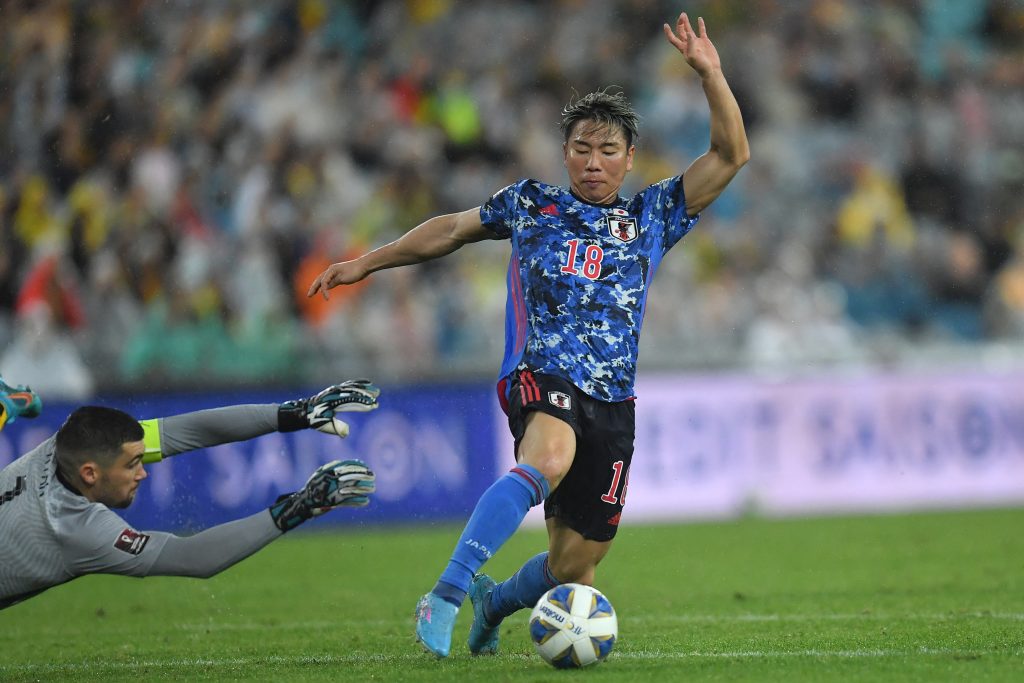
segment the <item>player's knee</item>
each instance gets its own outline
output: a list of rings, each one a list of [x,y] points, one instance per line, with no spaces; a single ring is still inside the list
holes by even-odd
[[[572,462],[572,456],[552,450],[539,453],[533,453],[519,461],[537,470],[548,480],[548,485],[553,491],[568,472]]]
[[[531,465],[543,474],[553,489],[565,475],[573,462],[576,446],[576,435],[568,424],[543,413],[533,411],[527,419],[527,428],[517,454],[521,463]]]
[[[573,462],[575,451],[575,442],[556,437],[550,438],[535,438],[523,443],[519,452],[519,458],[521,463],[530,465],[539,471],[547,480],[553,491],[568,472]]]
[[[593,585],[596,565],[581,558],[566,555],[552,559],[549,556],[549,567],[554,577],[561,583],[578,583],[588,585]]]

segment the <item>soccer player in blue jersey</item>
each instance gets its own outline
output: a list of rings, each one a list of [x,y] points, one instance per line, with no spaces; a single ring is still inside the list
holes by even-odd
[[[624,97],[600,91],[575,99],[562,111],[563,154],[570,185],[562,188],[526,178],[499,191],[479,208],[429,219],[400,238],[355,260],[333,264],[311,284],[308,295],[359,281],[376,271],[442,257],[469,243],[487,239],[510,239],[505,355],[497,388],[515,440],[516,465],[482,495],[434,589],[422,597],[416,608],[416,636],[423,646],[438,657],[448,656],[456,613],[468,594],[475,613],[468,644],[473,654],[496,653],[501,620],[515,611],[533,605],[550,586],[570,582],[590,584],[617,531],[634,444],[634,382],[640,330],[648,289],[663,255],[695,225],[701,211],[718,196],[750,156],[740,110],[722,72],[719,56],[699,18],[696,33],[683,12],[673,28],[665,23],[665,36],[700,77],[710,110],[710,148],[680,175],[657,183],[630,198],[618,193],[633,164],[638,118]],[[499,585],[478,570],[517,529],[528,509],[543,502],[549,539],[548,551],[529,559],[515,575]]]

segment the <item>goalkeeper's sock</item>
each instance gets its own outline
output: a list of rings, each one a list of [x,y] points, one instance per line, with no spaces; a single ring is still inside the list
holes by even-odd
[[[493,588],[484,606],[484,613],[489,623],[497,624],[506,617],[523,608],[532,608],[546,591],[561,583],[551,572],[548,560],[548,552],[543,552],[530,559],[511,577]]]
[[[532,466],[521,464],[512,469],[488,488],[480,498],[469,521],[460,537],[447,566],[433,590],[435,594],[447,601],[461,607],[473,577],[482,566],[517,529],[530,508],[541,503],[549,494],[549,486],[544,476]]]

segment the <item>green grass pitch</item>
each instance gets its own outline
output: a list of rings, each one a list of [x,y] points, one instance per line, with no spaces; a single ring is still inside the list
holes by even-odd
[[[473,659],[464,648],[472,610],[460,612],[451,658],[440,662],[420,651],[412,636],[412,611],[417,598],[433,584],[458,533],[458,527],[362,528],[347,531],[294,533],[212,580],[91,576],[60,587],[0,613],[0,681],[60,680],[473,681],[729,681],[1024,681],[1024,509],[887,516],[775,520],[744,519],[733,522],[623,527],[597,578],[618,612],[620,632],[616,649],[605,663],[582,671],[555,671],[533,654],[523,611],[505,622],[500,655]],[[516,535],[486,568],[501,579],[545,545],[542,532],[528,529]]]

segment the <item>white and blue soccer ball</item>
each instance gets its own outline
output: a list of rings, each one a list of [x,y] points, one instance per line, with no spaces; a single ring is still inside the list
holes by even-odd
[[[556,668],[578,668],[592,665],[604,660],[613,649],[617,636],[617,617],[609,600],[597,588],[569,582],[552,588],[541,597],[531,613],[529,624],[531,638],[538,652],[543,659]]]

